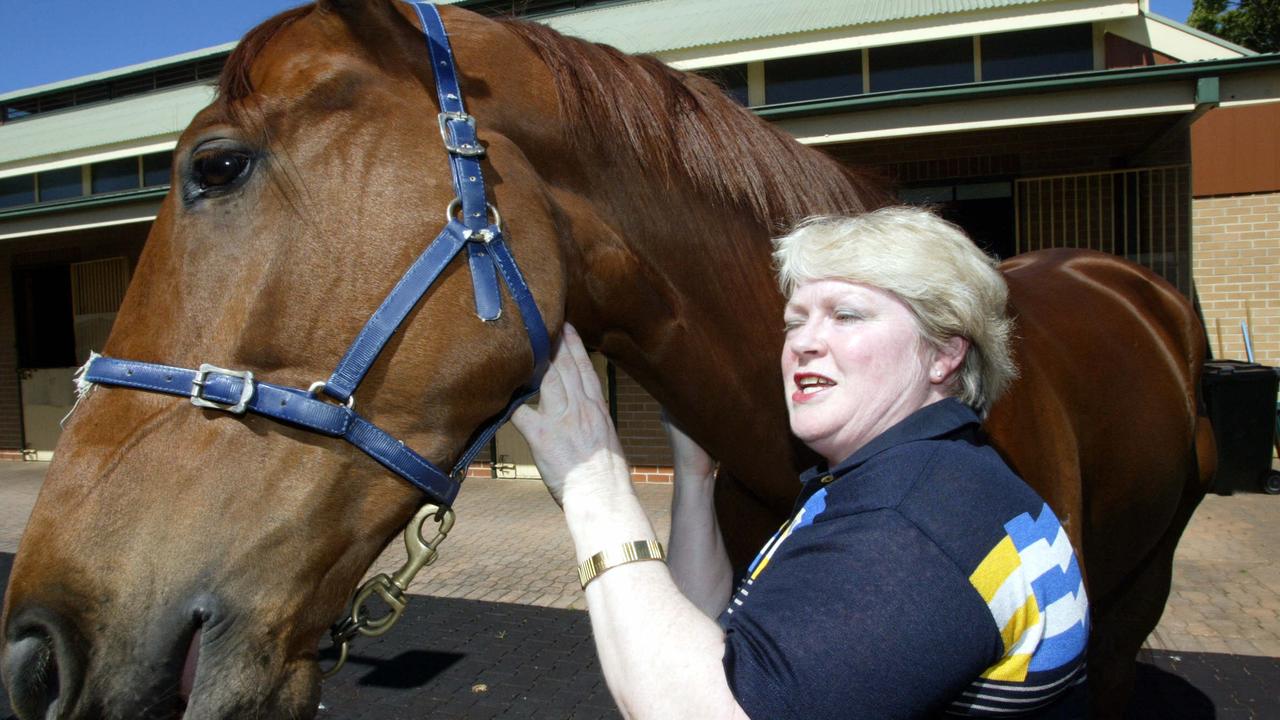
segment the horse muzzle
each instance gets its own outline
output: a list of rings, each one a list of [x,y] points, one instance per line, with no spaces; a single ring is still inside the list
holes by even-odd
[[[11,614],[3,648],[3,678],[19,720],[228,720],[241,717],[308,717],[315,712],[315,672],[300,678],[254,665],[249,658],[262,656],[252,639],[242,634],[250,623],[237,623],[217,599],[202,594],[147,626],[124,628],[116,622],[96,628],[103,636],[90,640],[74,624],[47,607],[29,604]],[[109,667],[94,658],[116,657]]]

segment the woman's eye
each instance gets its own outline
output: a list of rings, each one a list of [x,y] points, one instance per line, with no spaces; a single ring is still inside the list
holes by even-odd
[[[246,173],[251,164],[251,157],[242,151],[226,150],[209,150],[201,153],[194,157],[192,163],[193,179],[201,190],[227,188]]]
[[[798,328],[804,325],[804,321],[799,319],[788,319],[784,321],[784,332],[789,332]]]
[[[837,310],[834,314],[834,318],[839,322],[853,322],[862,319],[862,314],[853,311],[841,310]]]

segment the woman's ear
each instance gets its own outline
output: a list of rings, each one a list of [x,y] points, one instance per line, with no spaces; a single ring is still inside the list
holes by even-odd
[[[947,339],[936,348],[933,361],[930,368],[930,380],[936,384],[944,384],[950,382],[952,377],[962,364],[970,345],[968,339],[960,336],[953,336]]]

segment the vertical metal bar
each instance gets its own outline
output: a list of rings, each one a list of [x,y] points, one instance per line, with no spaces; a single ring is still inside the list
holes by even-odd
[[[1185,277],[1186,286],[1183,293],[1192,298],[1195,283],[1192,269],[1194,246],[1191,238],[1194,231],[1193,216],[1193,204],[1190,171],[1188,166],[1183,166],[1181,171],[1182,185],[1179,196],[1182,207],[1180,213],[1180,241],[1184,250],[1183,259],[1180,265],[1181,276]]]
[[[1015,250],[1014,255],[1022,254],[1021,246],[1023,233],[1021,224],[1023,214],[1021,211],[1021,206],[1025,193],[1023,190],[1023,183],[1020,179],[1015,181],[1013,186],[1014,190],[1015,230],[1014,246]]]
[[[1121,184],[1121,212],[1120,214],[1123,231],[1121,236],[1123,253],[1122,257],[1128,258],[1128,253],[1129,249],[1128,244],[1128,187],[1127,176],[1124,172],[1120,174]]]
[[[1116,254],[1116,240],[1115,221],[1117,204],[1117,200],[1115,188],[1115,174],[1113,173],[1108,176],[1109,184],[1109,195],[1108,202],[1110,235],[1110,253]]]
[[[1093,250],[1092,241],[1093,238],[1092,233],[1093,224],[1092,219],[1092,200],[1091,196],[1094,176],[1090,175],[1085,178],[1086,187],[1084,195],[1085,209],[1084,213],[1086,225],[1085,233],[1086,237],[1086,247]]]
[[[1156,270],[1156,263],[1152,260],[1156,253],[1156,238],[1155,229],[1152,229],[1156,222],[1156,204],[1152,201],[1151,172],[1147,172],[1147,180],[1146,184],[1147,188],[1147,266],[1154,272],[1160,272],[1160,270]]]
[[[1035,197],[1034,204],[1030,205],[1029,210],[1031,216],[1029,222],[1033,219],[1035,223],[1034,242],[1036,244],[1028,249],[1037,250],[1042,248],[1043,238],[1043,227],[1042,229],[1043,218],[1041,206],[1041,192],[1042,180],[1036,180],[1034,185],[1035,189]]]
[[[1079,187],[1079,183],[1080,177],[1077,175],[1072,177],[1072,189],[1070,206],[1072,210],[1074,239],[1073,237],[1073,247],[1078,249],[1080,246],[1080,216],[1079,211],[1080,205],[1079,198],[1080,194]]]
[[[1160,201],[1161,211],[1160,224],[1161,246],[1161,276],[1169,281],[1168,242],[1168,212],[1167,208],[1168,192],[1168,169],[1160,170],[1161,181],[1160,186]]]
[[[1054,248],[1066,247],[1068,242],[1067,237],[1066,196],[1067,198],[1066,178],[1058,178],[1054,183],[1056,190],[1054,201]]]

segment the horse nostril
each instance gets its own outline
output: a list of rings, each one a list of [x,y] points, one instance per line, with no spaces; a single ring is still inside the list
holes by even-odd
[[[50,710],[58,700],[61,692],[58,665],[53,640],[44,632],[34,631],[16,639],[5,649],[4,674],[13,707],[19,718],[43,718],[52,716]]]
[[[2,665],[0,670],[9,693],[11,704],[19,719],[40,719],[58,716],[60,707],[68,703],[72,684],[76,681],[79,664],[73,649],[76,644],[56,619],[48,617],[42,612],[18,614],[11,618],[9,633],[10,639],[4,648]]]

